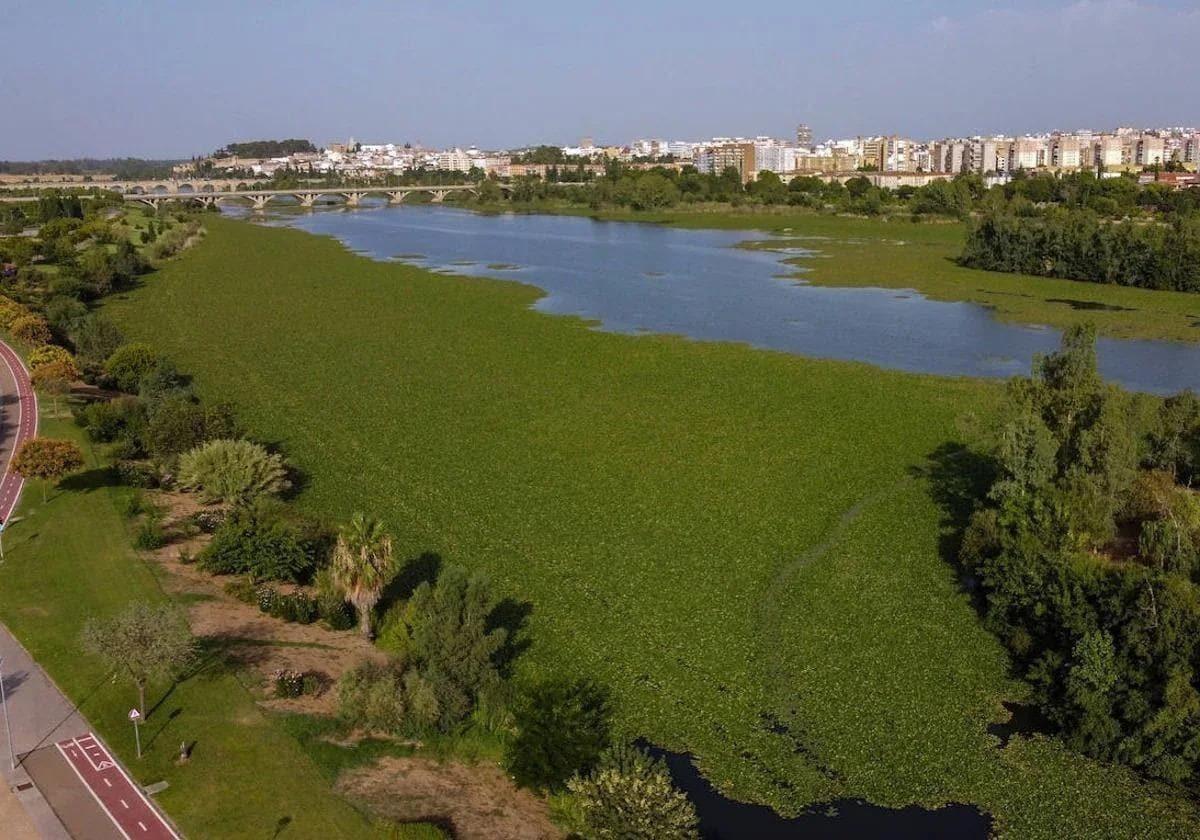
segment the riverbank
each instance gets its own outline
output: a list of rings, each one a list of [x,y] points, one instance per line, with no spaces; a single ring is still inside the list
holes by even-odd
[[[727,794],[793,814],[814,803],[854,797],[888,805],[978,804],[1006,833],[1020,837],[1184,835],[1200,831],[1200,816],[1184,797],[1115,768],[1085,760],[1045,735],[1015,735],[1004,749],[987,727],[1009,719],[1001,702],[1025,699],[999,645],[983,628],[939,547],[945,511],[934,498],[953,472],[953,451],[998,399],[999,384],[888,372],[861,364],[819,361],[732,345],[591,331],[578,319],[549,317],[529,309],[540,293],[522,284],[438,274],[354,256],[332,240],[214,217],[204,242],[104,309],[132,336],[150,341],[190,371],[204,396],[232,400],[252,434],[280,444],[309,480],[298,503],[339,520],[361,509],[384,514],[404,558],[428,552],[490,572],[508,595],[529,606],[533,647],[523,659],[521,677],[552,672],[592,677],[613,688],[623,730],[696,757],[705,775]]]
[[[748,247],[785,249],[794,245],[817,251],[820,258],[795,258],[788,261],[803,269],[802,281],[829,287],[876,287],[914,290],[934,300],[972,302],[988,307],[1001,321],[1064,328],[1083,322],[1094,322],[1100,335],[1116,338],[1200,342],[1200,295],[976,270],[956,264],[964,240],[964,225],[956,221],[860,218],[791,208],[704,206],[699,209],[680,207],[662,211],[598,210],[546,201],[522,209],[503,204],[474,207],[483,212],[512,211],[586,216],[602,220],[653,223],[689,228],[763,231],[779,236],[779,241]]]

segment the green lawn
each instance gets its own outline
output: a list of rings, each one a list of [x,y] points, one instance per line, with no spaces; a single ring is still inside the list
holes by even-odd
[[[603,211],[599,213],[550,204],[544,209],[614,220],[658,222],[682,227],[766,230],[783,236],[773,247],[801,246],[818,251],[822,258],[792,260],[805,270],[802,279],[818,285],[914,289],[935,300],[971,301],[991,308],[1000,320],[1064,327],[1087,320],[1095,324],[1101,334],[1122,338],[1200,341],[1200,294],[1149,290],[1085,282],[983,271],[961,267],[954,261],[961,251],[965,228],[956,222],[867,219],[782,209],[681,208],[659,212]]]
[[[616,692],[622,727],[672,748],[690,750],[723,790],[793,813],[810,803],[851,795],[889,804],[973,802],[993,813],[1014,837],[1180,835],[1200,832],[1200,819],[1192,805],[1123,771],[1081,759],[1048,738],[1016,739],[1003,751],[985,727],[1006,717],[1000,701],[1024,696],[997,641],[984,631],[939,548],[942,515],[921,472],[929,456],[996,403],[997,384],[886,372],[865,365],[812,360],[728,345],[594,332],[577,319],[549,317],[528,309],[539,293],[516,283],[438,275],[352,256],[333,240],[212,218],[207,239],[106,309],[134,337],[151,340],[193,375],[205,396],[232,400],[252,432],[281,446],[308,477],[300,504],[342,519],[358,508],[386,516],[405,556],[429,552],[491,572],[507,595],[530,602],[533,642],[522,675],[555,672],[594,676]]]
[[[142,784],[166,779],[171,786],[156,798],[187,835],[195,838],[440,837],[440,832],[423,826],[394,829],[372,822],[331,792],[330,783],[280,721],[261,712],[235,671],[223,665],[220,655],[208,655],[205,665],[164,696],[162,687],[150,694],[150,704],[157,703],[143,729],[144,760],[136,760],[132,732],[125,715],[137,696],[125,681],[111,681],[98,663],[81,656],[77,636],[87,617],[112,615],[132,599],[158,601],[166,598],[153,569],[134,554],[119,506],[124,491],[111,486],[93,453],[86,472],[67,481],[68,489],[52,490],[46,505],[36,483],[26,488],[18,514],[22,518],[5,533],[6,562],[0,566],[0,617],[121,756]],[[83,440],[71,422],[43,418],[41,434]],[[182,768],[173,764],[182,740],[196,743],[190,763]]]

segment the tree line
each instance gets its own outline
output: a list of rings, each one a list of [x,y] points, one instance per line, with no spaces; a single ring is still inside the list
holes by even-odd
[[[1091,209],[1057,208],[1032,216],[1020,216],[1007,212],[994,212],[969,222],[960,263],[975,268],[1174,291],[1200,291],[1200,213],[1182,214],[1174,213],[1162,220],[1108,222]]]

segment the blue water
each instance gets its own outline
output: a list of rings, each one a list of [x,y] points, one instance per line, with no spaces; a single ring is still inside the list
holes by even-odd
[[[594,318],[604,330],[679,334],[701,340],[733,341],[813,357],[861,361],[887,368],[932,374],[1001,377],[1028,373],[1035,354],[1053,351],[1060,341],[1057,329],[1001,323],[978,304],[934,301],[908,290],[813,287],[788,276],[796,269],[781,262],[789,254],[732,247],[738,243],[767,236],[745,231],[692,230],[549,215],[482,215],[440,206],[418,205],[350,210],[340,209],[274,217],[276,223],[336,237],[354,250],[382,260],[398,258],[436,270],[518,280],[539,287],[547,294],[534,305],[540,311]],[[1200,388],[1200,344],[1104,339],[1098,341],[1099,366],[1104,377],[1131,389],[1159,393]],[[820,242],[812,244],[819,260]]]

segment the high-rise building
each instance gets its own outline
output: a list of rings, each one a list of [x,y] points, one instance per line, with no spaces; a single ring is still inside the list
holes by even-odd
[[[797,125],[796,134],[797,145],[802,148],[807,150],[811,150],[813,146],[813,133],[809,126],[805,124]]]

